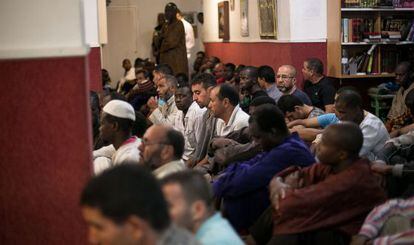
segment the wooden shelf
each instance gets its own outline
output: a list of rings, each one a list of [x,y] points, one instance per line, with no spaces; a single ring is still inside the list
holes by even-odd
[[[414,8],[341,8],[341,11],[346,12],[390,12],[394,11],[403,12],[407,12],[414,11]]]
[[[414,44],[414,42],[408,41],[393,42],[391,41],[383,41],[381,42],[342,42],[341,45],[346,46],[351,46],[368,45],[375,45],[373,44],[382,45],[409,45]]]
[[[393,73],[385,73],[383,74],[378,74],[360,75],[341,75],[338,77],[336,78],[345,79],[350,79],[367,78],[394,78],[395,76],[395,74]]]

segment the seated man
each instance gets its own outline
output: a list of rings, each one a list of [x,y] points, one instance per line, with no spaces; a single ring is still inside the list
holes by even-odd
[[[185,170],[186,166],[181,158],[184,151],[184,138],[182,134],[170,127],[163,125],[152,125],[145,133],[141,145],[139,146],[140,156],[140,163],[150,168],[156,177],[160,179],[169,174],[180,171]]]
[[[140,153],[138,148],[140,141],[136,136],[132,136],[132,128],[136,117],[133,107],[127,102],[119,100],[112,100],[103,107],[100,125],[100,135],[103,140],[109,142],[111,145],[103,147],[93,152],[93,163],[94,173],[98,174],[104,170],[113,166],[118,165],[126,161],[133,163],[138,163]]]
[[[242,128],[248,126],[249,115],[242,110],[239,105],[239,95],[235,89],[231,85],[227,84],[220,84],[213,88],[210,93],[210,99],[209,108],[212,112],[214,116],[220,120],[217,121],[216,136],[224,136],[234,131]]]
[[[136,70],[136,83],[134,87],[125,95],[127,99],[133,106],[135,110],[140,110],[143,105],[146,105],[147,102],[150,97],[156,95],[156,90],[154,82],[150,80],[150,72],[142,69],[138,69],[140,70]]]
[[[189,170],[172,174],[166,177],[162,181],[162,189],[169,205],[170,216],[175,223],[180,226],[187,229],[195,234],[197,240],[202,244],[207,245],[226,244],[231,245],[244,244],[227,220],[222,217],[220,213],[215,211],[211,187],[202,174],[196,171]]]
[[[149,98],[147,104],[150,110],[149,120],[154,124],[164,124],[172,126],[174,122],[178,110],[175,103],[174,93],[177,86],[177,81],[175,77],[171,75],[166,75],[155,82],[157,87],[157,91],[159,98],[157,99],[153,97]]]
[[[265,90],[269,97],[270,97],[275,100],[276,103],[282,95],[282,93],[278,88],[276,84],[275,73],[272,67],[268,66],[260,66],[258,70],[258,83],[261,88]]]
[[[194,153],[197,146],[201,142],[200,135],[200,129],[203,123],[201,119],[203,115],[207,108],[200,108],[197,102],[193,101],[193,94],[190,87],[186,84],[177,88],[174,96],[176,105],[179,111],[176,116],[173,125],[174,128],[179,131],[184,135],[185,141],[185,148],[183,156],[183,160],[186,161],[190,158],[192,158]]]
[[[303,141],[299,138],[297,134],[290,134],[285,122],[283,115],[277,107],[272,105],[262,105],[257,107],[249,120],[249,129],[251,137],[260,145],[264,152],[259,154],[247,161],[234,163],[225,169],[218,179],[213,182],[214,197],[223,199],[224,211],[225,216],[238,232],[246,231],[259,216],[270,204],[269,195],[267,187],[272,177],[282,170],[290,166],[308,166],[315,161],[308,148]]]
[[[229,134],[224,137],[216,137],[212,139],[209,146],[209,150],[208,155],[210,156],[209,161],[211,160],[220,169],[227,167],[228,164],[238,161],[244,161],[249,159],[253,157],[262,151],[261,147],[255,142],[251,138],[249,133],[248,126],[239,130],[233,132]],[[255,108],[261,105],[266,104],[276,105],[275,101],[271,97],[265,96],[261,96],[256,98],[251,102],[250,107],[249,113],[253,115]]]
[[[295,67],[294,67],[290,65],[284,65],[280,67],[279,68],[277,74],[277,87],[283,94],[284,95],[292,95],[298,98],[303,103],[307,105],[312,105],[312,103],[310,99],[306,93],[296,87],[296,77],[297,73]]]
[[[365,220],[365,221],[360,230],[358,235],[354,236],[351,245],[378,244],[414,244],[414,228],[413,224],[414,216],[414,198],[410,198],[406,200],[402,199],[392,199],[372,210]]]
[[[334,112],[335,89],[332,84],[329,78],[323,75],[323,63],[319,59],[315,58],[311,58],[304,61],[302,70],[304,81],[305,79],[304,87],[304,91],[310,98],[313,105],[323,110],[328,113]]]
[[[412,64],[408,62],[402,62],[398,64],[395,70],[395,82],[400,85],[400,87],[395,96],[392,102],[392,105],[387,116],[387,126],[389,126],[390,131],[394,130],[406,125],[404,120],[396,120],[400,117],[407,111],[407,106],[406,108],[405,101],[406,97],[410,91],[413,91],[414,87],[414,70]]]
[[[82,210],[82,215],[88,226],[88,236],[90,244],[115,244],[119,245],[136,244],[145,244],[149,245],[160,244],[166,245],[185,244],[198,244],[189,232],[172,224],[168,212],[167,204],[163,195],[160,187],[155,178],[145,168],[135,165],[126,164],[116,167],[105,172],[89,181],[81,194],[80,203]]]
[[[242,68],[239,75],[240,79],[239,86],[240,93],[242,97],[240,104],[241,104],[241,108],[246,112],[250,111],[249,110],[249,105],[252,100],[257,97],[262,96],[267,96],[267,93],[259,86],[258,81],[258,68],[253,66],[247,66],[243,68]]]
[[[279,100],[277,104],[279,108],[284,114],[286,118],[290,121],[291,121],[299,119],[307,119],[316,117],[325,113],[325,112],[318,108],[305,104],[297,97],[293,95],[283,95]]]
[[[380,185],[379,177],[371,171],[369,161],[358,156],[363,144],[363,134],[356,124],[348,122],[331,125],[324,131],[321,141],[317,148],[316,155],[321,163],[299,170],[293,167],[281,173],[273,179],[270,185],[271,198],[274,209],[274,226],[273,237],[269,244],[301,244],[301,241],[315,241],[307,244],[347,244],[351,236],[357,233],[363,221],[363,217],[374,207],[385,200],[386,196]]]

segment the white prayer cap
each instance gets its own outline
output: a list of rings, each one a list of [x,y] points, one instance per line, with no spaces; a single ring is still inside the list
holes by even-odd
[[[129,119],[133,121],[135,121],[135,112],[133,106],[128,103],[124,101],[120,100],[111,100],[104,106],[103,111],[106,113],[119,118]]]

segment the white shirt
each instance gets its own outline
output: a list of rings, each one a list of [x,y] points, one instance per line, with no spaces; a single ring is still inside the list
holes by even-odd
[[[359,125],[363,135],[363,145],[360,152],[360,157],[367,157],[371,161],[377,160],[377,156],[385,144],[388,139],[390,138],[388,133],[382,121],[377,117],[369,112],[365,112],[365,116],[363,120]]]
[[[133,66],[131,69],[126,72],[125,76],[121,77],[120,80],[118,88],[118,93],[120,90],[120,89],[125,82],[128,81],[137,79],[136,78],[135,73],[135,69]]]
[[[171,126],[173,126],[175,119],[176,116],[179,111],[175,103],[175,98],[173,94],[163,106],[159,106],[158,108],[153,111],[149,117],[149,120],[154,124],[163,124]]]
[[[187,54],[187,58],[189,59],[191,55],[191,50],[194,46],[195,42],[194,33],[192,25],[183,18],[181,20],[184,26],[185,34],[186,48]]]
[[[200,134],[202,123],[202,119],[204,112],[208,109],[204,108],[200,108],[198,104],[194,101],[189,108],[185,116],[181,110],[176,115],[173,127],[182,133],[185,139],[185,147],[183,157],[184,160],[188,160],[191,155],[195,152],[195,148],[200,141],[201,143]]]
[[[109,168],[126,162],[131,163],[138,163],[140,156],[139,152],[138,147],[142,141],[140,139],[134,136],[129,139],[116,150],[113,145],[105,146],[97,150],[93,151],[93,162],[94,174],[96,175]]]
[[[227,124],[221,119],[218,119],[216,129],[217,136],[225,136],[230,133],[234,131],[248,126],[249,115],[246,113],[237,105],[234,109],[229,120]]]
[[[154,170],[153,173],[156,177],[156,178],[160,179],[170,174],[181,171],[186,170],[186,167],[183,161],[184,160],[175,160],[161,166]]]

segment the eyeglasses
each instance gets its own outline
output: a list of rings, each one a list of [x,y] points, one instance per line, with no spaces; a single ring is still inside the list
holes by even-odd
[[[295,78],[293,76],[281,75],[277,75],[276,78],[285,80]]]

